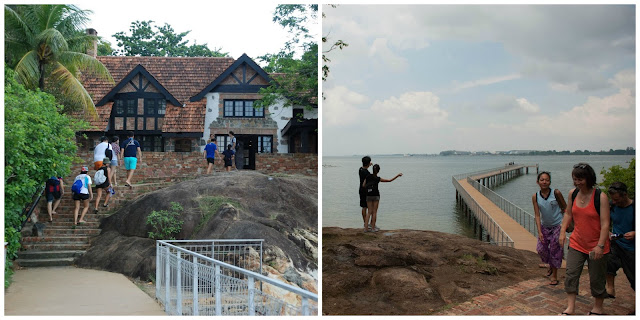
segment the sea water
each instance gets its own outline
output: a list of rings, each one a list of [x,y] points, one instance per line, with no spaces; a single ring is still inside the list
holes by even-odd
[[[617,165],[628,168],[628,162],[635,156],[613,156],[603,155],[581,156],[489,156],[372,156],[373,163],[381,165],[380,177],[390,179],[400,172],[404,175],[389,183],[380,183],[379,187],[381,196],[378,212],[377,225],[381,230],[400,229],[431,230],[469,236],[473,236],[473,229],[468,224],[456,204],[455,189],[452,183],[453,175],[500,167],[510,162],[518,164],[539,164],[539,171],[549,171],[552,177],[551,187],[559,189],[566,199],[569,191],[573,186],[571,175],[573,165],[579,162],[589,163],[596,170],[598,182],[602,181],[601,169]],[[354,157],[323,157],[322,180],[322,227],[334,226],[346,228],[363,228],[358,192],[358,168],[362,165],[360,156]],[[533,215],[532,196],[539,188],[536,183],[536,168],[529,168],[529,174],[524,174],[494,188],[494,191]]]

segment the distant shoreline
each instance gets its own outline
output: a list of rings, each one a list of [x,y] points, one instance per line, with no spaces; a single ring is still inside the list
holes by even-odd
[[[375,157],[444,157],[467,156],[538,156],[588,156],[597,155],[620,156],[635,156],[636,154],[634,149],[631,153],[618,153],[600,152],[578,153],[566,153],[562,152],[552,153],[543,152],[543,151],[532,153],[468,153],[446,154],[368,154],[368,156]],[[326,155],[322,157],[362,157],[366,155]]]

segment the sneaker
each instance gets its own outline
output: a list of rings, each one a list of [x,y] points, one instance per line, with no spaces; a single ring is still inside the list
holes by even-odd
[[[371,231],[374,232],[378,232],[380,229],[376,227],[374,227],[374,229],[373,227]]]

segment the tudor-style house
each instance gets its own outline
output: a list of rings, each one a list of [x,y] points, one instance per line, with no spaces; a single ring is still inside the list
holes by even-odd
[[[273,81],[271,76],[245,54],[237,59],[226,57],[148,57],[102,56],[97,58],[110,72],[116,85],[87,75],[83,82],[96,104],[97,117],[86,116],[92,127],[84,132],[88,139],[82,143],[85,150],[92,150],[101,135],[126,137],[126,131],[133,131],[143,151],[166,152],[200,152],[210,138],[214,136],[220,149],[229,143],[228,131],[233,131],[239,143],[238,156],[244,158],[244,169],[255,169],[256,153],[318,153],[317,138],[317,105],[289,107],[283,107],[283,103],[270,106],[266,109],[253,107],[254,101],[261,98],[258,91]]]

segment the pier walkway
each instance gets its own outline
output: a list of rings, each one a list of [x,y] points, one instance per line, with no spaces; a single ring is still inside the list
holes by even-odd
[[[489,241],[501,245],[510,246],[520,249],[536,252],[537,239],[535,235],[535,225],[532,229],[530,216],[523,218],[518,222],[511,216],[480,191],[484,186],[502,183],[513,177],[520,175],[524,171],[528,172],[531,167],[538,169],[538,165],[508,165],[504,167],[493,169],[481,172],[458,175],[453,177],[453,182],[456,189],[456,197],[459,203],[462,203],[466,211],[472,213],[486,233]],[[476,187],[471,184],[477,181],[482,185]]]

